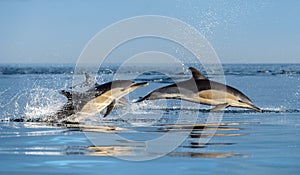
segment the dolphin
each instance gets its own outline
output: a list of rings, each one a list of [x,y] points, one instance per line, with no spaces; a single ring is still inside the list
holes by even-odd
[[[259,112],[263,112],[260,108],[256,107],[250,99],[240,91],[230,86],[225,85],[214,81],[210,81],[208,78],[203,75],[196,69],[192,67],[188,67],[192,73],[193,77],[188,80],[176,83],[154,90],[144,97],[135,102],[140,102],[145,100],[168,99],[179,99],[197,103],[214,106],[211,110],[214,111],[219,111],[231,106],[234,107],[246,108],[255,110]]]
[[[84,92],[62,90],[60,93],[67,97],[68,101],[61,109],[52,116],[57,119],[64,119],[66,118],[71,119],[76,122],[79,122],[89,117],[99,113],[106,108],[106,112],[103,117],[105,117],[111,113],[115,106],[118,102],[123,100],[122,98],[126,95],[135,90],[143,86],[148,85],[148,82],[137,83],[133,81],[129,80],[114,80],[116,81],[109,82],[102,84],[96,84],[91,88]],[[88,81],[90,81],[88,75],[86,75],[87,80],[83,84]]]

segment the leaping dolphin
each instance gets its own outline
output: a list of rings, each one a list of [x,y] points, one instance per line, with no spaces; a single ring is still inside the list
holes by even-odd
[[[180,99],[202,104],[216,106],[210,110],[217,111],[222,110],[230,106],[235,107],[247,108],[255,110],[262,113],[262,110],[254,105],[252,101],[248,97],[238,90],[230,86],[225,85],[214,81],[210,81],[208,78],[203,75],[196,69],[192,67],[188,67],[192,73],[193,77],[188,80],[173,84],[157,89],[153,91],[144,97],[135,102],[140,102],[145,100],[168,99]]]
[[[74,122],[79,122],[88,117],[96,114],[102,111],[107,108],[106,112],[103,117],[105,117],[111,113],[114,108],[116,104],[120,100],[126,95],[140,87],[148,85],[148,82],[137,83],[133,81],[129,80],[117,80],[100,85],[96,83],[93,87],[88,90],[84,92],[68,91],[62,90],[61,93],[66,96],[68,100],[66,104],[56,114],[52,115],[57,119],[62,119],[66,118],[71,117]],[[88,79],[89,75],[86,75],[87,80]]]

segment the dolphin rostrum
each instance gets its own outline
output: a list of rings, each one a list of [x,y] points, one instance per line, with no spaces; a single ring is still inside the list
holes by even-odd
[[[208,78],[203,75],[196,69],[192,67],[189,67],[190,71],[191,71],[193,76],[191,79],[173,84],[157,89],[153,91],[144,97],[135,102],[140,102],[145,100],[168,99],[180,99],[202,104],[216,106],[210,110],[217,111],[222,110],[230,106],[235,107],[247,108],[255,110],[259,112],[263,112],[260,108],[256,107],[248,97],[238,90],[234,88],[214,81],[210,81]]]
[[[51,116],[57,119],[64,119],[70,117],[76,122],[79,122],[88,117],[99,113],[107,108],[106,112],[103,117],[105,117],[111,113],[117,103],[122,100],[123,97],[133,91],[143,86],[148,85],[148,82],[137,83],[133,81],[129,80],[116,80],[111,82],[105,83],[100,85],[96,83],[93,87],[86,91],[85,92],[69,91],[62,90],[60,93],[66,96],[68,100],[66,104],[55,114]],[[86,78],[90,77],[86,75]]]

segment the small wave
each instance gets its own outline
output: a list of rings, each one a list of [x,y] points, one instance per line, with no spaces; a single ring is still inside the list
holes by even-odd
[[[235,75],[248,76],[252,76],[269,75],[300,75],[300,71],[296,71],[280,70],[273,70],[275,71],[267,70],[260,70],[254,71],[256,70],[246,72],[240,71],[235,71],[229,70],[231,71],[226,70],[228,71],[224,71],[224,74],[227,75]]]
[[[7,75],[26,74],[60,74],[73,73],[73,69],[75,69],[71,66],[65,65],[0,65],[0,75]]]
[[[223,64],[224,75],[229,75],[254,76],[269,75],[300,75],[300,64]],[[68,64],[46,65],[30,65],[2,64],[0,67],[0,75],[30,74],[73,74],[75,65]],[[109,64],[99,68],[98,74],[102,75],[104,74],[108,75],[115,74],[116,72],[124,74],[135,74],[141,74],[145,77],[154,77],[153,81],[154,80],[162,78],[162,74],[157,71],[152,71],[144,72],[147,66],[143,65],[133,67],[123,68],[119,72],[119,65]],[[172,79],[179,77],[184,76],[190,75],[190,71],[184,72],[177,70],[168,69],[168,74],[174,76]],[[77,70],[83,74],[87,69]],[[167,68],[161,68],[165,71]],[[150,78],[144,78],[148,80]],[[157,69],[157,67],[154,68]],[[213,75],[215,74],[211,73]],[[169,82],[169,80],[166,81]]]
[[[273,75],[300,75],[300,70],[299,72],[300,64],[248,64],[250,65],[242,64],[234,64],[236,65],[230,64],[225,64],[223,68],[224,70],[224,74],[227,75],[237,75],[254,76]]]

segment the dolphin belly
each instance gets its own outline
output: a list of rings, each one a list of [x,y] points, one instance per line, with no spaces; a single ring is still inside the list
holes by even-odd
[[[222,91],[216,90],[210,89],[212,90],[207,90],[201,91],[198,93],[199,99],[199,103],[216,106],[217,107],[213,108],[214,111],[221,110],[230,106],[235,107],[239,107],[244,108],[253,109],[259,112],[263,111],[262,110],[254,105],[253,104],[251,101],[243,101],[243,99],[237,96],[226,91]]]
[[[206,90],[198,92],[199,100],[200,103],[210,105],[218,105],[228,103],[226,104],[231,104],[235,102],[236,101],[240,100],[239,98],[225,91],[221,91],[215,90],[209,89],[211,90]]]
[[[84,105],[80,111],[75,114],[75,119],[78,121],[84,120],[86,118],[90,116],[96,115],[97,114],[104,110],[107,106],[112,103],[113,99],[109,94],[110,93],[106,93],[93,99]]]

